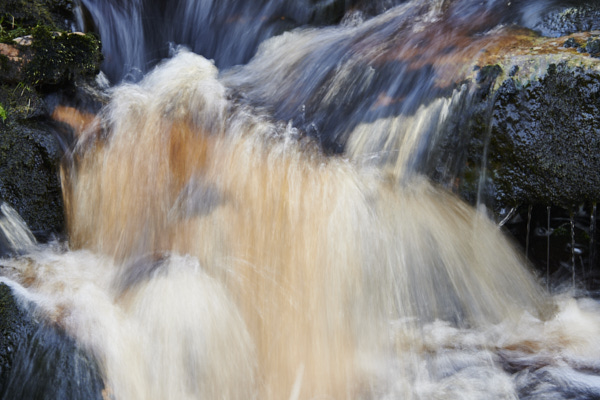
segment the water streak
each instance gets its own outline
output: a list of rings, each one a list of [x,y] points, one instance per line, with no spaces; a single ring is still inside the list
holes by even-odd
[[[529,259],[529,251],[530,233],[531,229],[532,211],[533,207],[534,206],[530,205],[528,207],[526,235],[526,250],[525,255],[526,253],[526,259]]]
[[[575,235],[575,227],[574,212],[571,210],[569,220],[570,230],[571,244],[570,248],[571,252],[571,257],[572,279],[572,285],[574,291],[575,289],[576,270],[575,259],[576,250]]]
[[[5,254],[25,252],[34,247],[36,243],[36,239],[28,228],[25,222],[15,210],[6,203],[4,201],[0,206],[0,255],[5,255]]]
[[[546,283],[548,290],[550,287],[550,237],[552,232],[550,223],[551,207],[547,205],[547,244],[546,249],[547,247],[546,258]]]
[[[597,205],[595,201],[592,205],[590,216],[590,225],[589,230],[590,242],[589,249],[590,247],[589,262],[589,269],[590,275],[594,269],[596,258],[596,243],[595,239],[596,233],[596,211]]]

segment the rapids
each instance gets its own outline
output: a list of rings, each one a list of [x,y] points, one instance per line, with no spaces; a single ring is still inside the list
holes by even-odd
[[[474,92],[463,80],[463,60],[480,56],[480,49],[511,28],[506,25],[532,17],[535,8],[497,1],[391,1],[387,11],[373,16],[350,5],[341,24],[301,28],[283,33],[272,27],[273,16],[293,14],[298,25],[316,22],[302,7],[268,0],[255,9],[238,2],[176,1],[162,15],[171,25],[159,25],[152,37],[143,13],[158,19],[155,2],[83,0],[87,11],[95,20],[107,52],[106,73],[118,84],[107,90],[111,101],[79,133],[60,170],[69,241],[38,246],[12,209],[3,205],[0,226],[14,255],[1,260],[0,281],[10,286],[23,307],[62,330],[98,363],[104,383],[104,399],[441,399],[592,398],[600,396],[600,307],[594,300],[547,293],[525,262],[493,221],[426,177],[439,137],[448,133],[448,120]],[[157,64],[149,57],[169,40],[175,42],[170,55]],[[451,182],[452,161],[442,163]],[[157,32],[166,36],[156,48]]]

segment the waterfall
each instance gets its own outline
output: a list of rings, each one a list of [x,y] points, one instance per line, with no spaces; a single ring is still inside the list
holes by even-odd
[[[106,72],[116,84],[109,91],[110,102],[77,133],[77,139],[60,168],[68,230],[68,244],[30,245],[22,255],[2,259],[1,279],[44,320],[61,329],[97,361],[104,383],[104,399],[301,399],[324,398],[347,399],[517,398],[528,395],[600,395],[597,360],[600,355],[600,311],[593,300],[550,296],[495,222],[428,178],[426,172],[438,168],[450,183],[456,176],[455,155],[438,150],[440,141],[455,133],[451,119],[469,103],[477,88],[465,82],[470,73],[464,60],[476,60],[482,48],[510,31],[503,24],[524,18],[517,4],[495,1],[383,1],[375,15],[361,2],[339,2],[342,14],[324,22],[315,15],[333,1],[258,1],[255,8],[249,2],[175,1],[168,3],[82,0],[105,44]],[[280,24],[293,16],[293,31]]]
[[[26,252],[36,244],[36,240],[24,221],[15,210],[6,203],[2,203],[0,206],[0,254]]]

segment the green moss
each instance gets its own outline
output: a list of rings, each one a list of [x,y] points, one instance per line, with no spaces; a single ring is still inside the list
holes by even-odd
[[[11,44],[15,38],[22,37],[28,35],[30,30],[26,28],[22,27],[17,27],[13,29],[8,29],[2,28],[0,23],[0,43],[6,43]]]
[[[0,4],[0,39],[3,36],[12,37],[25,36],[28,27],[33,27],[39,25],[43,25],[53,30],[65,30],[69,29],[69,20],[73,19],[73,0],[3,0]]]
[[[556,228],[552,234],[555,237],[559,237],[570,238],[571,236],[571,230],[570,225],[569,223],[565,223]]]
[[[101,60],[100,42],[96,37],[90,34],[86,35],[61,33],[51,31],[45,26],[37,26],[32,31],[33,41],[31,47],[32,57],[24,68],[24,81],[39,88],[50,86],[64,85],[69,82],[76,82],[86,77],[94,76],[98,73]]]
[[[16,121],[43,116],[46,111],[40,94],[31,86],[22,82],[18,85],[4,84],[0,84],[0,102],[6,113],[6,124],[9,120]]]

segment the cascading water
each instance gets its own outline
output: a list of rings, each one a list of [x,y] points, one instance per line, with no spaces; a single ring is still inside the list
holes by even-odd
[[[61,170],[69,237],[67,250],[57,244],[44,246],[27,243],[25,255],[3,260],[2,279],[35,314],[61,328],[98,362],[104,382],[103,397],[118,399],[308,399],[315,398],[380,399],[590,397],[599,396],[600,310],[594,301],[549,297],[493,222],[423,176],[434,158],[452,173],[452,160],[434,155],[439,138],[447,133],[449,119],[473,93],[462,80],[465,59],[473,59],[507,29],[495,25],[523,17],[501,1],[403,1],[379,16],[365,18],[358,3],[337,26],[299,29],[279,35],[262,24],[302,9],[283,2],[263,1],[256,9],[233,2],[177,1],[164,16],[179,19],[155,30],[203,55],[180,48],[136,83],[125,83],[110,89],[110,101],[79,135]],[[144,69],[158,36],[148,40],[144,10],[155,3],[85,1],[85,6],[99,28],[104,42],[123,66]],[[133,51],[105,27],[130,25]],[[230,32],[219,25],[225,21],[242,21]],[[106,66],[115,81],[126,71]],[[258,53],[247,64],[225,68],[248,60],[259,41]],[[234,38],[235,29],[242,29],[248,37]],[[13,237],[27,237],[20,228]],[[307,14],[299,23],[316,18]]]

